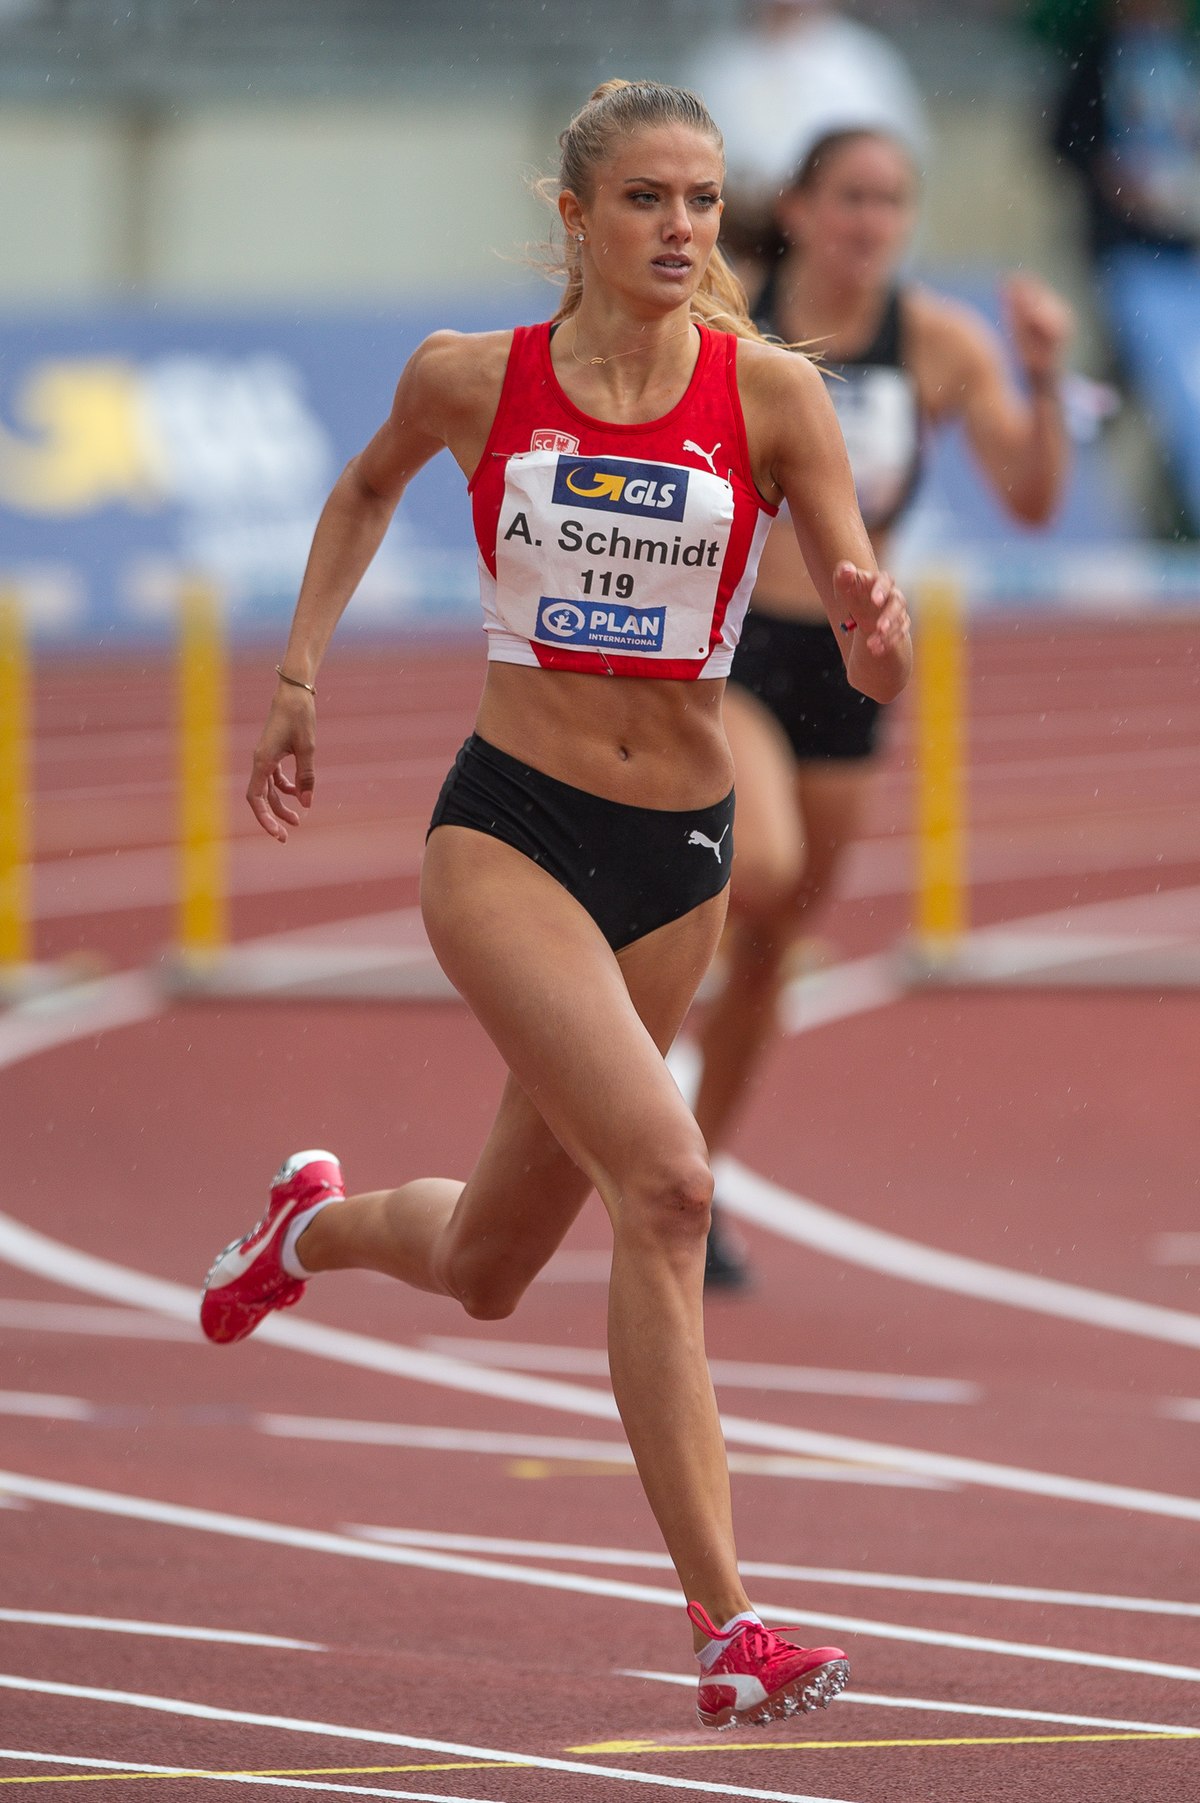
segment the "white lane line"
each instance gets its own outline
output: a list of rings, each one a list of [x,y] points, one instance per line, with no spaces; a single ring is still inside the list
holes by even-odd
[[[725,1155],[714,1162],[719,1201],[732,1212],[777,1234],[848,1263],[953,1293],[1171,1343],[1200,1347],[1200,1316],[1017,1271],[940,1250],[854,1220],[762,1178],[734,1159]],[[781,1021],[786,1032],[797,1034],[899,1001],[912,991],[899,980],[894,957],[879,953],[790,983],[781,1000]],[[996,930],[1005,934],[1046,929],[1067,919],[1103,917],[1103,910],[1127,905],[1121,901],[1030,917]],[[667,1060],[684,1097],[693,1097],[699,1074],[699,1058],[694,1042],[679,1040]],[[1200,903],[1200,889],[1184,892]]]
[[[1200,1502],[1196,1499],[830,1434],[722,1414],[722,1426],[728,1444],[867,1464],[938,1479],[1200,1522]],[[257,1329],[257,1342],[287,1347],[317,1357],[456,1390],[608,1421],[619,1419],[612,1394],[580,1384],[478,1366],[313,1322],[274,1314]],[[197,1292],[168,1280],[152,1277],[60,1244],[0,1214],[0,1257],[59,1283],[188,1319],[194,1318]]]
[[[426,817],[412,815],[399,822],[364,822],[361,827],[322,826],[319,844],[315,832],[297,858],[266,861],[251,826],[230,841],[229,894],[236,896],[317,890],[346,883],[416,876]],[[174,905],[179,893],[177,852],[172,844],[44,860],[32,865],[36,919],[67,919]],[[410,847],[397,835],[409,828]]]
[[[557,1251],[538,1275],[537,1282],[541,1284],[608,1284],[611,1271],[611,1251],[564,1248]]]
[[[5,1011],[0,1017],[0,1068],[5,1068],[44,1051],[52,1050],[77,1038],[97,1036],[119,1027],[138,1024],[161,1012],[162,1003],[158,988],[148,972],[134,971],[38,995]]]
[[[879,1707],[964,1715],[1153,1734],[1177,1734],[1182,1738],[1200,1737],[1200,1728],[1108,1718],[914,1698],[905,1698],[861,1691],[855,1688],[842,1692],[835,1700],[840,1712],[848,1706]],[[696,1678],[685,1675],[650,1670],[619,1668],[618,1675],[678,1686],[691,1686]]]
[[[155,1314],[120,1307],[0,1299],[0,1327],[25,1331],[105,1337],[119,1337],[200,1343],[204,1339],[197,1322],[190,1324]]]
[[[60,1627],[75,1630],[119,1633],[133,1636],[216,1643],[224,1645],[321,1652],[328,1650],[319,1643],[233,1629],[210,1629],[129,1619],[0,1607],[0,1621],[18,1625]]]
[[[739,1559],[739,1568],[744,1574],[764,1578],[923,1594],[972,1597],[990,1601],[1008,1601],[1184,1617],[1200,1617],[1200,1604],[974,1581],[963,1581]],[[671,1569],[667,1553],[385,1527],[347,1525],[345,1531],[384,1543],[521,1557],[533,1557],[630,1568]]]
[[[709,1358],[709,1368],[715,1385],[787,1392],[954,1404],[977,1403],[983,1392],[978,1384],[954,1379],[931,1378]],[[609,1378],[608,1355],[604,1349],[438,1335],[422,1336],[423,1347],[476,1363],[568,1375]]]
[[[936,1289],[1164,1342],[1200,1348],[1200,1316],[997,1266],[976,1259],[935,1249],[852,1219],[795,1194],[753,1172],[730,1157],[720,1157],[715,1164],[717,1192],[724,1208],[781,1236],[827,1254],[839,1260]]]
[[[780,1189],[729,1159],[718,1161],[734,1193],[727,1199],[734,1212],[755,1210],[753,1217],[787,1237],[830,1250],[833,1256],[931,1286],[1070,1319],[1190,1345],[1200,1345],[1200,1318],[938,1251],[850,1220]],[[10,1010],[0,1021],[0,1068],[80,1035],[137,1023],[161,1011],[161,1000],[147,973],[135,972],[108,979],[66,996],[43,998]],[[898,1000],[901,993],[886,958],[876,956],[823,974],[819,992],[794,984],[784,1005],[792,1011],[794,1032]],[[695,1060],[694,1049],[681,1042],[672,1066],[687,1093],[682,1075]],[[1013,931],[1088,912],[1077,909],[1011,923]]]
[[[1200,1400],[1187,1398],[1172,1398],[1164,1400],[1158,1412],[1166,1418],[1187,1422],[1200,1422]]]
[[[1200,1265],[1200,1232],[1187,1231],[1157,1233],[1152,1240],[1149,1256],[1153,1262],[1164,1265],[1180,1265],[1185,1266]]]
[[[527,1460],[567,1460],[615,1464],[634,1469],[634,1459],[627,1442],[575,1439],[378,1422],[271,1414],[255,1417],[254,1428],[273,1437],[350,1444],[405,1447]],[[773,1454],[753,1454],[731,1449],[726,1454],[731,1473],[874,1486],[934,1489],[953,1488],[944,1481],[849,1463]]]
[[[158,1765],[0,1748],[0,1759],[126,1774],[132,1773],[203,1779],[211,1782],[304,1790],[328,1794],[342,1793],[403,1800],[407,1803],[496,1803],[496,1799],[472,1799],[448,1791],[430,1792],[367,1786],[349,1783],[323,1783],[312,1779],[214,1771],[185,1767]],[[29,1782],[47,1783],[55,1781],[37,1778]],[[4,1783],[19,1783],[20,1779],[3,1780]]]
[[[681,1610],[679,1589],[590,1577],[419,1548],[389,1545],[322,1530],[301,1529],[277,1523],[0,1471],[0,1489],[48,1504],[266,1544],[569,1593],[623,1600]],[[760,1600],[759,1607],[773,1618],[909,1644],[917,1643],[1041,1662],[1111,1670],[1187,1682],[1200,1682],[1200,1668],[966,1634],[795,1608]]]
[[[0,1391],[0,1415],[18,1415],[32,1418],[81,1421],[92,1420],[94,1413],[92,1406],[81,1399],[59,1395],[4,1391]]]
[[[609,1766],[465,1744],[276,1715],[223,1708],[175,1698],[24,1678],[13,1674],[0,1674],[0,1689],[104,1703],[190,1719],[278,1729],[282,1731],[366,1744],[397,1747],[591,1777],[602,1776],[625,1782],[711,1794],[764,1800],[768,1803],[842,1803],[842,1800],[731,1785],[710,1780],[698,1781]],[[442,1803],[446,1793],[433,1793],[431,1803]],[[393,1792],[396,1796],[432,1794]]]
[[[911,993],[911,986],[893,950],[848,961],[789,983],[779,1000],[780,1020],[783,1032],[797,1034],[897,1003]],[[697,1060],[694,1082],[698,1080],[699,1065]]]

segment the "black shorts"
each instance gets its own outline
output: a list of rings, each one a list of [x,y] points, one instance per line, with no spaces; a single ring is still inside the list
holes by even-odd
[[[850,686],[836,637],[826,622],[784,618],[749,612],[734,657],[729,679],[756,696],[781,725],[798,761],[846,761],[867,758],[875,753],[881,705]]]
[[[587,910],[615,951],[686,914],[721,891],[728,882],[732,857],[733,792],[708,808],[683,811],[651,809],[619,803],[576,788],[532,768],[473,734],[461,748],[435,805],[429,831],[446,824],[470,828],[509,844],[548,872]]]

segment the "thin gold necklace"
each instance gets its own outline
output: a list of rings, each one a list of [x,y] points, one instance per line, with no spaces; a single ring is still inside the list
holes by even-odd
[[[645,352],[656,347],[650,344],[638,346],[631,349],[603,356],[583,357],[579,356],[575,348],[574,333],[569,348],[572,357],[580,366],[603,366],[611,361],[634,354]],[[677,332],[670,334],[660,342],[664,343],[691,331],[694,322],[690,317],[688,323]]]

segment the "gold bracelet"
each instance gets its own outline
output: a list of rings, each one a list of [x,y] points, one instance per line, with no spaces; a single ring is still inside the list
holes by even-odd
[[[275,668],[277,674],[285,683],[302,688],[312,695],[315,700],[318,691],[313,685],[285,673],[278,663]]]

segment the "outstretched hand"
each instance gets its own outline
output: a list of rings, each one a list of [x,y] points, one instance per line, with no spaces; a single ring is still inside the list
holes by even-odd
[[[268,835],[285,844],[288,826],[299,825],[301,808],[311,807],[315,785],[315,704],[310,696],[297,689],[277,693],[255,751],[246,797],[258,823]],[[288,776],[283,763],[290,758],[294,761],[295,779]]]
[[[1029,274],[1009,276],[1003,290],[1008,329],[1016,356],[1027,377],[1034,383],[1052,382],[1061,374],[1066,350],[1074,331],[1074,315],[1068,304],[1048,284]]]
[[[847,624],[853,620],[856,636],[861,635],[869,651],[877,657],[882,657],[908,637],[910,623],[905,596],[886,572],[861,569],[846,560],[836,566],[834,573],[834,589],[841,620]]]

